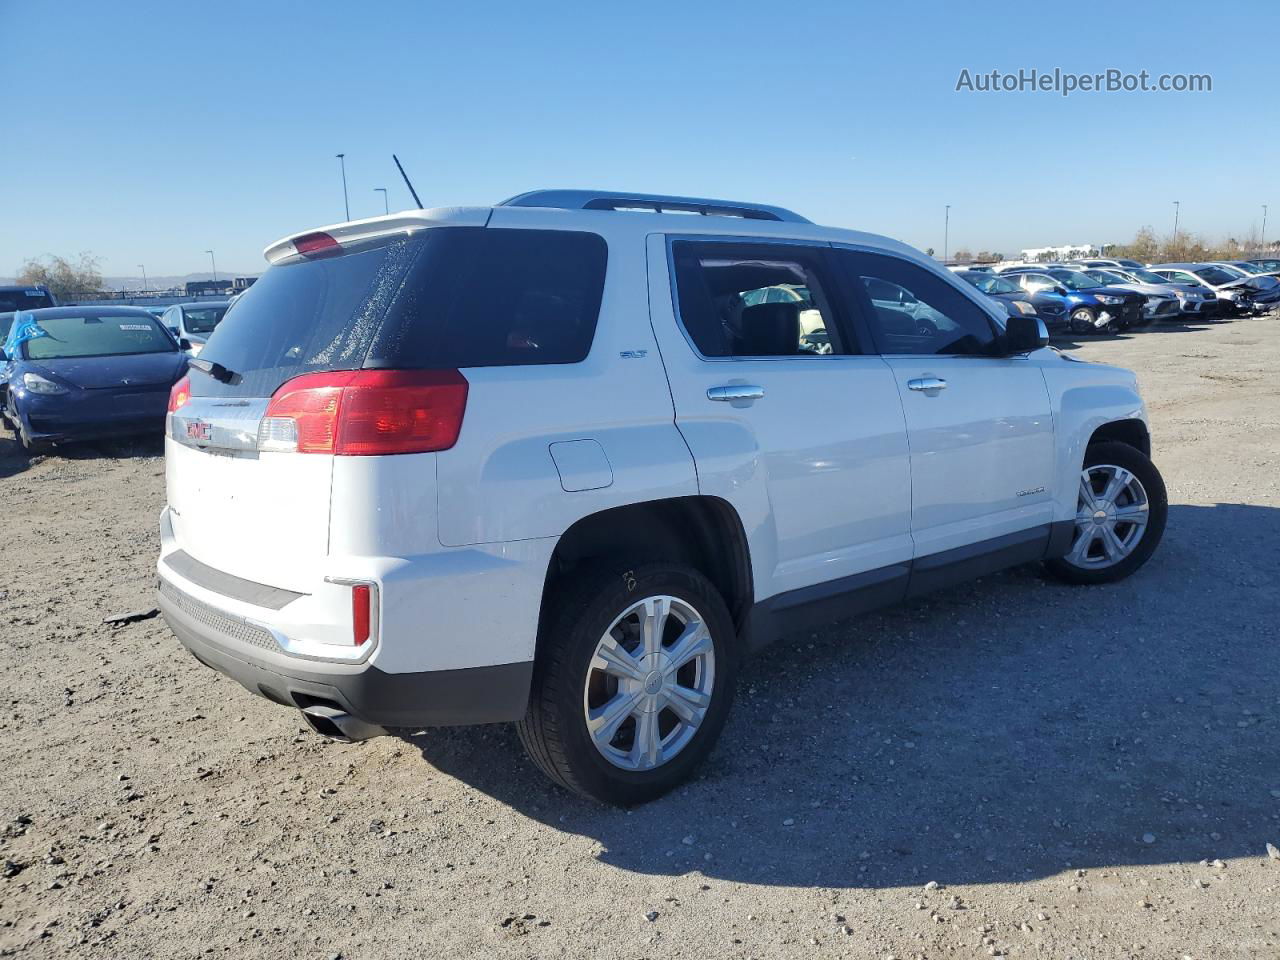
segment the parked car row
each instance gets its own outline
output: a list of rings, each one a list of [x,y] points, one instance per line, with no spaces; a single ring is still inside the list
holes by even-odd
[[[1066,262],[1018,263],[995,267],[959,267],[952,270],[987,295],[1003,302],[1009,315],[1033,315],[1044,321],[1047,327],[1076,334],[1130,329],[1189,317],[1213,319],[1269,312],[1280,300],[1280,260],[1156,264],[1148,266],[1129,259],[1094,259]]]

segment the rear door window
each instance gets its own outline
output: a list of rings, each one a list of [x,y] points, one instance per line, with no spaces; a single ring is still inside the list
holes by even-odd
[[[580,362],[587,356],[594,335],[605,276],[607,249],[602,237],[584,232],[444,227],[366,244],[341,255],[270,267],[218,323],[200,357],[226,370],[220,379],[202,375],[192,377],[192,394],[268,397],[285,381],[306,373],[367,367],[431,369]]]
[[[827,291],[830,287],[826,248],[792,245],[742,244],[738,243],[681,241],[671,244],[680,322],[700,354],[705,358],[808,357],[859,352],[842,338]]]

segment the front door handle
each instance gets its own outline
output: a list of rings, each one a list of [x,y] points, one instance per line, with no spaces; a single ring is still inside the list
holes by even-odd
[[[763,398],[764,390],[761,386],[745,384],[732,384],[708,388],[707,394],[708,400],[725,402],[742,401],[753,401]]]
[[[919,392],[923,392],[930,396],[936,396],[938,392],[946,388],[947,382],[943,379],[931,376],[929,377],[915,378],[908,381],[907,385],[910,390]]]

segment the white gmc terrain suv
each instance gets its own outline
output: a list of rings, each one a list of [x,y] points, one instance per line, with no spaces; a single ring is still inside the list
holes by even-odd
[[[424,209],[301,233],[268,247],[268,271],[229,311],[171,397],[166,446],[168,504],[161,517],[160,604],[173,631],[196,658],[270,700],[300,710],[318,733],[348,741],[428,725],[516,721],[533,761],[563,786],[607,802],[630,804],[658,796],[686,777],[712,748],[729,711],[739,658],[782,633],[839,618],[1015,564],[1041,561],[1060,579],[1092,585],[1122,579],[1146,562],[1160,541],[1168,508],[1133,373],[1071,359],[1050,348],[1038,319],[1012,316],[915,250],[883,237],[819,226],[785,209],[702,199],[577,191],[539,191],[491,207]]]

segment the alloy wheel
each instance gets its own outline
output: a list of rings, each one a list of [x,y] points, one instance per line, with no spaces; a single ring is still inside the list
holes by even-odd
[[[1132,554],[1144,535],[1149,519],[1149,503],[1146,490],[1133,472],[1115,465],[1101,464],[1084,468],[1081,474],[1074,540],[1065,560],[1082,569],[1100,569],[1113,566]]]
[[[590,737],[597,751],[616,767],[633,772],[662,766],[685,748],[695,736],[710,706],[715,676],[715,655],[712,637],[701,614],[689,602],[666,594],[641,599],[624,610],[601,636],[589,664],[583,698],[584,717]]]

